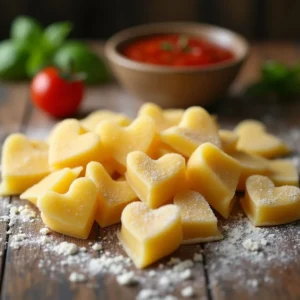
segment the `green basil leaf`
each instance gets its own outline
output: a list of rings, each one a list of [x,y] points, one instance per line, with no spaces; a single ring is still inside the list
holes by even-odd
[[[5,40],[0,43],[0,78],[8,80],[17,80],[26,78],[25,64],[28,56],[26,49],[20,44],[12,40]]]
[[[279,81],[287,77],[289,71],[287,67],[287,66],[275,61],[268,61],[264,63],[262,67],[262,77],[269,82],[275,82]]]
[[[54,49],[55,49],[61,45],[70,33],[73,27],[72,23],[68,22],[58,22],[52,24],[45,28],[43,36],[44,42],[47,48]]]
[[[70,62],[72,62],[74,71],[78,73],[84,73],[86,77],[85,81],[88,84],[96,84],[109,80],[109,75],[107,69],[102,59],[95,54],[90,51],[83,43],[77,42],[68,42],[59,49],[54,55],[53,60],[54,64],[58,67],[63,71],[69,69]]]
[[[32,18],[25,16],[18,16],[13,22],[11,26],[11,30],[10,34],[12,39],[24,42],[25,43],[31,48],[35,47],[39,44],[41,43],[42,35],[42,28],[39,22],[36,20]]]
[[[261,77],[259,81],[249,86],[246,91],[248,94],[257,95],[274,94],[278,96],[285,96],[300,95],[300,64],[298,63],[290,67],[279,62],[275,61],[266,61],[261,68]],[[285,97],[280,97],[280,99],[288,99]]]
[[[35,76],[39,71],[48,66],[51,64],[51,60],[48,54],[40,49],[36,49],[36,50],[32,52],[27,61],[26,66],[26,70],[27,76],[31,78]]]

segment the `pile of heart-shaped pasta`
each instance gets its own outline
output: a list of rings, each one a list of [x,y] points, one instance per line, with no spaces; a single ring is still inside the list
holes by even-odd
[[[234,205],[237,191],[245,193],[240,205],[255,227],[288,223],[300,219],[300,191],[298,187],[298,172],[290,160],[274,158],[289,154],[291,150],[282,140],[270,134],[262,123],[254,120],[244,120],[231,131],[219,128],[216,118],[200,107],[191,107],[185,110],[177,109],[164,110],[152,103],[145,103],[134,120],[122,114],[104,110],[95,112],[82,120],[66,119],[55,126],[46,141],[32,140],[19,133],[9,135],[4,144],[2,154],[2,181],[0,188],[0,195],[19,195],[38,207],[45,225],[56,232],[83,239],[88,237],[95,220],[101,228],[122,222],[118,235],[122,245],[137,267],[143,268],[171,253],[184,243],[197,243],[216,240],[223,238],[217,226],[217,217],[228,218]]]

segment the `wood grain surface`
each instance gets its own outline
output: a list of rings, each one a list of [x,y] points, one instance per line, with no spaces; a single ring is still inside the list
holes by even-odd
[[[204,260],[193,267],[193,279],[187,282],[195,288],[195,299],[217,300],[262,299],[300,299],[300,259],[294,260],[300,252],[299,223],[263,230],[258,233],[252,232],[246,222],[241,220],[238,204],[230,221],[219,220],[226,238],[221,242],[210,243],[199,246],[183,246],[172,255],[184,259],[192,258],[195,251],[203,250]],[[49,251],[45,251],[40,242],[40,229],[44,227],[39,217],[34,222],[18,223],[11,228],[11,234],[7,234],[8,224],[5,220],[0,220],[0,233],[1,237],[0,248],[1,256],[0,263],[1,299],[91,299],[126,300],[135,299],[142,286],[140,285],[130,287],[118,285],[114,275],[101,275],[89,276],[84,283],[72,283],[69,279],[70,272],[81,272],[72,265],[60,266],[58,256]],[[279,103],[271,99],[261,99],[242,96],[244,88],[259,76],[259,68],[262,61],[270,58],[289,63],[297,61],[300,53],[297,45],[290,43],[268,43],[253,44],[251,57],[231,89],[230,95],[225,97],[212,107],[214,113],[218,113],[218,119],[223,127],[231,128],[240,120],[246,118],[255,118],[265,121],[271,131],[290,141],[296,150],[293,156],[299,158],[300,138],[299,102],[289,102]],[[37,110],[30,104],[27,84],[9,84],[1,83],[0,88],[0,143],[10,133],[18,131],[35,138],[45,138],[56,121]],[[114,82],[103,86],[89,88],[79,116],[80,118],[97,109],[110,109],[126,113],[133,118],[142,102],[132,98]],[[111,242],[103,242],[105,250],[117,254],[125,255],[115,235],[119,225],[103,230],[95,224],[89,238],[83,241],[67,237],[53,232],[50,236],[52,242],[67,241],[87,248],[92,259],[101,256],[98,252],[90,251],[91,243],[106,239]],[[243,240],[248,237],[263,239],[275,235],[277,239],[258,254],[263,256],[260,260],[252,254],[244,257],[239,249]],[[13,235],[21,230],[29,237],[31,241],[17,251],[9,246]],[[8,203],[18,206],[27,204],[16,197],[5,197],[0,201],[0,216],[9,215]],[[181,283],[170,293],[178,299],[183,299],[180,292],[187,283]],[[284,255],[289,256],[291,260],[275,259]],[[150,267],[151,271],[159,269],[159,264]],[[236,237],[229,233],[235,227]],[[298,131],[299,139],[290,140],[296,136]],[[161,262],[167,262],[169,257]],[[163,268],[168,268],[166,263]]]

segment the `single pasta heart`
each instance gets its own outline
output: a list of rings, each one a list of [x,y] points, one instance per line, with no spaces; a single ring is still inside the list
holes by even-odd
[[[105,152],[102,144],[98,135],[92,132],[86,132],[80,124],[79,120],[71,119],[66,119],[58,124],[53,131],[50,136],[49,142],[50,146],[49,151],[49,164],[54,169],[60,169],[66,167],[75,167],[80,166],[84,167],[91,161],[102,161],[106,159],[108,155]]]
[[[66,193],[68,190],[71,184],[79,175],[83,168],[82,167],[78,167],[73,169],[66,168],[53,172],[31,187],[24,192],[20,195],[20,199],[25,199],[29,201],[36,206],[37,198],[41,196],[48,191],[53,191],[59,193]]]
[[[130,203],[138,200],[136,195],[129,185],[126,180],[114,181],[105,169],[103,165],[99,163],[95,162],[91,162],[87,165],[86,172],[86,177],[92,180],[96,186],[98,191],[96,221],[101,227],[105,227],[114,224],[119,223],[121,219],[121,214],[125,206]]]
[[[46,192],[45,194],[38,198],[37,205],[41,212],[42,219],[46,226],[55,231],[63,234],[78,238],[86,239],[89,235],[91,229],[94,222],[97,206],[97,189],[94,183],[89,178],[78,178],[72,183],[68,192],[64,194],[61,194],[51,191]]]
[[[46,142],[35,140],[31,140],[21,134],[11,134],[5,141],[3,146],[1,163],[2,167],[2,181],[0,187],[0,195],[9,195],[20,194],[46,176],[50,171],[48,164],[48,146]]]
[[[283,224],[295,221],[300,219],[300,188],[293,186],[287,186],[275,187],[274,183],[266,176],[254,175],[247,179],[246,184],[246,190],[245,197],[241,200],[241,204],[246,214],[255,226],[269,226]]]
[[[154,121],[156,125],[156,127],[159,132],[171,127],[174,126],[178,125],[180,121],[183,114],[183,110],[178,109],[171,110],[173,111],[168,110],[164,110],[162,109],[157,105],[153,103],[145,103],[140,109],[138,113],[138,116],[147,116],[151,117]]]
[[[179,208],[172,204],[166,205],[154,210],[150,209],[145,203],[139,202],[134,202],[126,206],[126,207],[123,211],[121,219],[122,225],[121,230],[118,236],[124,248],[135,264],[139,268],[143,268],[151,264],[165,256],[171,253],[178,248],[182,241],[182,228]]]
[[[127,156],[130,152],[137,151],[142,151],[150,155],[154,151],[156,143],[156,129],[154,121],[150,117],[146,116],[136,118],[128,127],[123,127],[111,121],[104,121],[100,123],[95,132],[99,135],[103,144],[107,151],[112,157],[118,165],[118,170],[122,175],[126,170],[126,160]]]
[[[206,110],[200,107],[191,107],[185,111],[181,121],[178,126],[171,127],[165,130],[160,134],[161,140],[179,153],[186,157],[190,157],[191,154],[195,151],[197,147],[203,143],[208,142],[212,143],[218,147],[221,147],[221,143],[216,123]]]
[[[276,159],[274,160],[270,160],[269,162],[268,177],[274,182],[275,186],[290,185],[299,186],[299,176],[297,168],[294,165],[291,160],[285,159]]]
[[[227,153],[230,153],[236,151],[236,148],[238,140],[238,136],[235,132],[228,130],[221,129],[217,132],[219,132],[220,140],[221,140],[222,150]]]
[[[195,191],[191,190],[185,190],[178,193],[174,198],[174,204],[179,207],[181,216],[183,230],[184,244],[191,244],[195,243],[213,241],[222,239],[223,237],[218,228],[217,223],[217,219],[205,198],[199,193]]]
[[[272,158],[285,155],[291,151],[289,147],[280,139],[268,133],[266,128],[264,124],[258,121],[254,120],[244,120],[235,127],[234,131],[238,134],[239,138],[237,145],[238,150],[261,156],[267,158]]]
[[[99,123],[103,121],[108,120],[112,121],[122,126],[128,126],[131,122],[130,117],[129,119],[126,115],[107,110],[97,110],[99,111],[95,111],[80,121],[81,125],[87,130],[90,131],[94,131]]]
[[[235,201],[235,193],[241,172],[241,166],[239,162],[211,143],[204,143],[198,147],[188,160],[187,167],[187,177],[190,188],[197,191],[206,198],[209,204],[225,218],[229,217]]]
[[[239,178],[237,189],[239,191],[244,191],[247,178],[251,176],[252,175],[266,175],[269,171],[269,162],[268,160],[256,155],[245,153],[247,152],[235,151],[231,153],[230,152],[230,156],[237,160],[240,163],[241,167],[241,174]]]
[[[132,189],[136,192],[137,196],[151,208],[156,208],[169,202],[171,202],[172,199],[179,190],[185,187],[186,183],[185,174],[185,159],[181,155],[173,153],[167,154],[156,160],[152,159],[144,153],[139,151],[136,151],[129,154],[127,158],[127,171],[125,175],[128,182]]]

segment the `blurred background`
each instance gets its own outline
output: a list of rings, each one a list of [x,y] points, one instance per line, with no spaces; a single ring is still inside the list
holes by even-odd
[[[76,25],[72,33],[72,38],[105,39],[121,29],[143,23],[166,21],[196,21],[205,22],[229,28],[242,34],[251,40],[274,39],[290,39],[297,40],[300,36],[300,0],[294,0],[178,0],[113,0],[108,1],[92,0],[0,0],[0,39],[8,38],[11,21],[18,15],[26,14],[37,18],[44,26],[57,21],[69,20]]]

